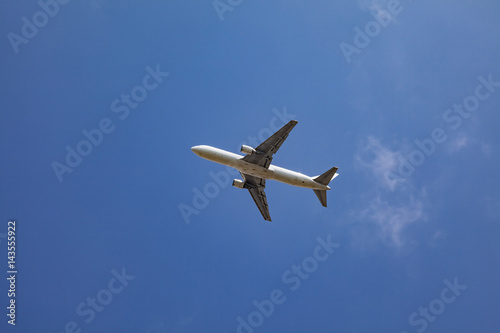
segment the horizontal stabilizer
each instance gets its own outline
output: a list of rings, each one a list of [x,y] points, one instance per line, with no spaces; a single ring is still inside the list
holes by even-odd
[[[319,183],[324,185],[328,185],[337,171],[339,169],[336,167],[334,167],[332,168],[319,176],[318,176],[313,180]]]

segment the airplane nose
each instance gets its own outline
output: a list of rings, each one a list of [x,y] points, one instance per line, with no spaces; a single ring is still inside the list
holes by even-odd
[[[200,146],[194,146],[192,147],[191,148],[191,149],[195,154],[199,155],[201,148]]]

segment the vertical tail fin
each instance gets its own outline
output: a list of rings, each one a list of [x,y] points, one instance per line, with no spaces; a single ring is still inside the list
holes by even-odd
[[[324,207],[327,207],[327,199],[326,190],[313,190],[316,195],[321,203]]]
[[[323,185],[328,185],[331,180],[336,176],[339,176],[336,173],[338,169],[337,167],[334,167],[322,174],[314,178],[314,182],[315,181]],[[314,190],[314,192],[319,200],[321,202],[322,206],[327,207],[327,199],[326,190]]]

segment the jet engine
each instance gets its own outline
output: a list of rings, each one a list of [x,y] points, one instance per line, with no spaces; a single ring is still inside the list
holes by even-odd
[[[242,180],[238,179],[234,179],[232,185],[232,186],[242,189],[245,187],[245,182]]]
[[[251,154],[255,152],[255,149],[251,147],[246,145],[242,145],[240,151],[243,153],[247,154]]]

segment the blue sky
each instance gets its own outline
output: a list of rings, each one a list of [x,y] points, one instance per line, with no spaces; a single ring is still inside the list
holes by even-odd
[[[500,4],[496,1],[407,0],[309,1],[69,1],[44,0],[3,3],[0,23],[4,37],[0,49],[2,63],[0,131],[1,173],[0,268],[7,277],[7,222],[16,219],[16,326],[7,323],[8,280],[0,279],[1,332],[141,332],[146,333],[283,332],[498,332],[500,197],[498,192],[500,83]],[[190,151],[191,146],[205,144],[235,152],[253,137],[262,138],[292,118],[300,121],[274,159],[274,164],[315,176],[337,165],[340,175],[331,184],[327,209],[321,206],[312,191],[269,181],[266,190],[273,223],[264,222],[248,193],[228,185],[234,176],[223,166],[203,160]],[[192,214],[181,213],[188,206]]]

